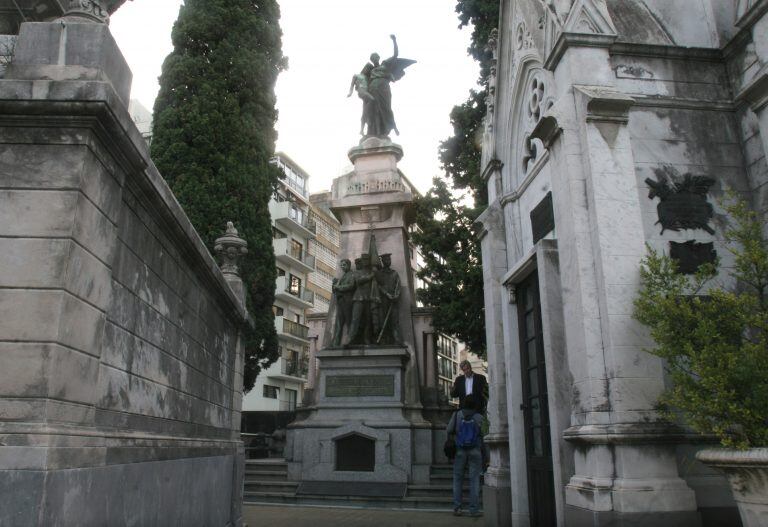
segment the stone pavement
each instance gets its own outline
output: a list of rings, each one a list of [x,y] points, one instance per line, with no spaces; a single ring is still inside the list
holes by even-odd
[[[251,505],[246,504],[243,509],[245,523],[250,527],[268,527],[279,526],[302,527],[453,527],[465,526],[480,527],[484,524],[483,517],[453,516],[450,510],[443,512],[431,512],[372,509],[346,508]]]

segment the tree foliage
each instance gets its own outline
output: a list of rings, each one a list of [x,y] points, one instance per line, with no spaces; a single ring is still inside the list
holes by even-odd
[[[160,91],[155,103],[151,153],[154,161],[207,246],[212,249],[216,238],[221,235],[228,219],[233,221],[250,249],[240,268],[246,288],[247,307],[255,323],[246,326],[245,390],[251,389],[260,368],[277,359],[277,339],[272,311],[276,275],[268,203],[280,176],[280,170],[269,162],[274,153],[276,113],[274,87],[278,74],[286,67],[281,48],[282,34],[278,23],[279,9],[276,0],[185,0],[172,32],[173,50],[164,62],[160,82]]]
[[[481,90],[471,90],[467,101],[453,108],[450,117],[454,135],[442,142],[439,148],[439,157],[444,170],[452,185],[435,178],[432,188],[426,196],[416,200],[416,223],[421,233],[414,234],[414,241],[420,246],[425,258],[425,266],[418,274],[428,282],[427,288],[418,290],[419,298],[427,305],[434,308],[433,325],[437,331],[457,337],[467,343],[471,351],[485,357],[485,333],[481,259],[479,243],[474,232],[473,222],[487,204],[487,191],[481,176],[481,137],[486,108],[487,87]],[[459,28],[471,25],[473,29],[468,53],[480,63],[479,85],[486,86],[490,68],[490,54],[486,48],[491,31],[497,27],[499,6],[497,0],[458,0],[456,7],[460,22]],[[456,190],[468,191],[474,200],[474,207],[461,205]]]
[[[475,209],[460,205],[455,201],[451,190],[444,181],[434,178],[432,187],[426,196],[417,200],[416,205],[420,228],[412,234],[413,242],[422,247],[425,264],[417,274],[431,285],[417,292],[419,298],[425,305],[434,307],[433,326],[440,331],[453,335],[466,343],[472,351],[483,356],[485,344],[485,336],[482,269],[480,265],[479,245],[476,241],[473,220],[477,213]]]
[[[703,266],[693,278],[678,272],[676,262],[651,250],[641,266],[642,289],[635,303],[635,318],[649,327],[657,347],[648,351],[665,359],[668,371],[674,384],[662,397],[662,407],[671,418],[676,410],[698,431],[717,435],[724,445],[742,448],[768,446],[768,240],[763,236],[759,219],[743,202],[726,207],[736,225],[727,232],[735,259],[732,274],[737,286],[727,289],[712,282],[717,273],[714,265]]]

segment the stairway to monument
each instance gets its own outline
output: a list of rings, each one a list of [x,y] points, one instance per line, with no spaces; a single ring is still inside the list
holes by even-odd
[[[246,460],[245,475],[244,502],[250,504],[321,505],[335,507],[430,510],[443,511],[450,510],[452,502],[452,466],[448,464],[435,464],[430,467],[430,482],[426,485],[408,485],[405,496],[401,498],[385,497],[337,496],[313,495],[296,495],[299,483],[287,480],[287,463],[281,459]],[[468,498],[468,478],[465,477],[464,494]]]

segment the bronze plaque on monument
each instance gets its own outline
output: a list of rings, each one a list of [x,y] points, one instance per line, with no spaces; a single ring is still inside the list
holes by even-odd
[[[325,397],[351,397],[374,396],[394,396],[394,388],[395,382],[394,375],[339,375],[335,376],[326,376]]]

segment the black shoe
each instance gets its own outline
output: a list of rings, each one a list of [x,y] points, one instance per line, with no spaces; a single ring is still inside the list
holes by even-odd
[[[462,515],[462,511],[460,507],[455,507],[453,510],[453,515],[456,516],[460,516]]]

